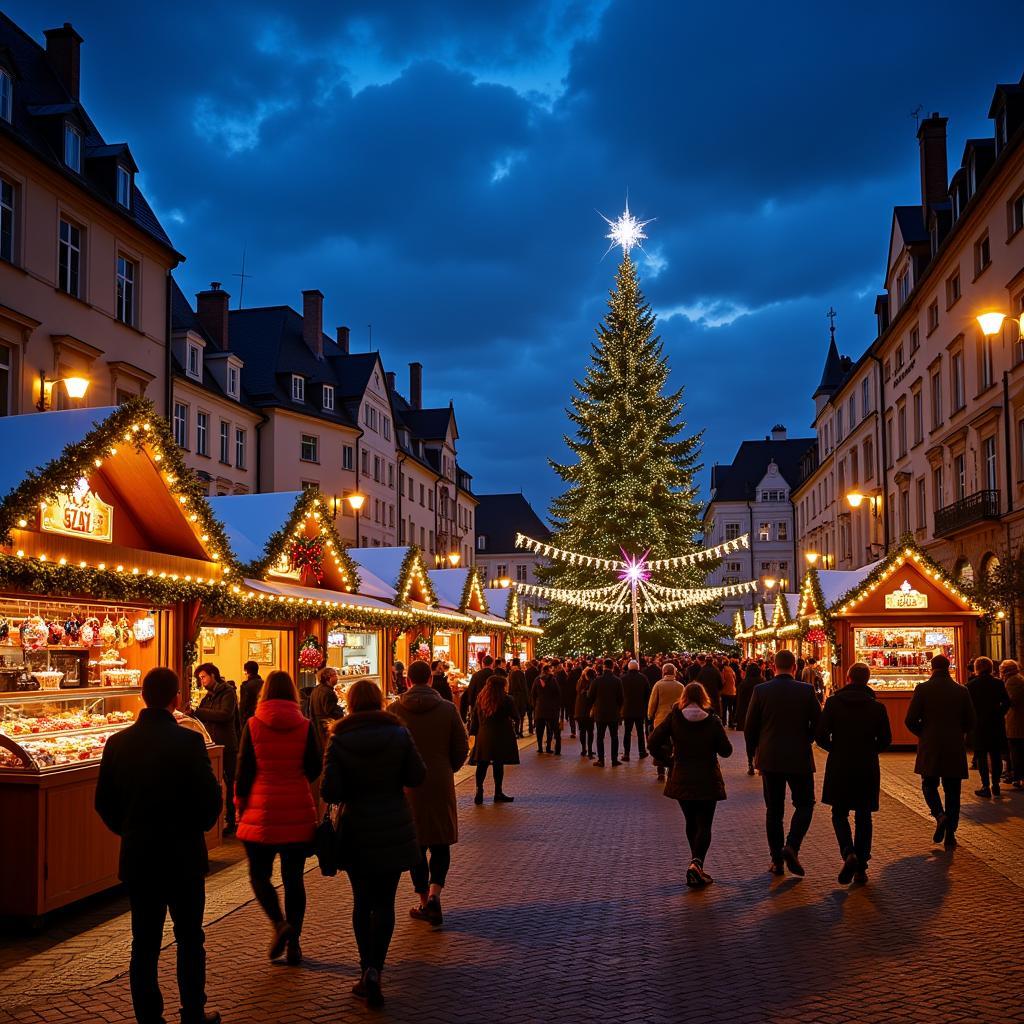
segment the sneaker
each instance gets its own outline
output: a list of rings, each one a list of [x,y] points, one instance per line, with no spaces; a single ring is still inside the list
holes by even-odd
[[[696,862],[691,862],[686,873],[686,883],[689,888],[702,888],[704,884],[700,874],[699,868]]]
[[[429,923],[435,928],[443,926],[443,913],[439,897],[435,896],[429,898],[425,910]]]
[[[379,1008],[383,1007],[385,1002],[381,988],[380,975],[378,971],[374,968],[370,968],[365,972],[363,982],[366,994],[367,1004],[370,1008]]]
[[[974,791],[975,795],[982,798],[991,798],[992,792],[989,787],[984,786]]]
[[[418,904],[410,908],[409,915],[412,919],[432,924],[429,911],[429,901],[427,906]]]
[[[933,843],[938,843],[942,842],[946,832],[947,820],[947,816],[944,814],[940,814],[936,820],[936,825],[933,837]]]
[[[805,870],[798,858],[797,852],[788,843],[783,849],[782,854],[786,867],[795,875],[799,877],[804,877]]]
[[[767,871],[770,873],[777,876],[783,876],[785,873],[785,869],[784,864],[780,861],[773,860],[770,861]]]
[[[838,875],[838,882],[842,885],[848,885],[853,879],[859,868],[859,862],[856,854],[851,852],[847,854],[844,860],[843,866]]]
[[[274,926],[274,936],[269,948],[268,955],[270,960],[275,960],[281,956],[285,951],[286,945],[294,936],[293,930],[287,922],[283,921]]]

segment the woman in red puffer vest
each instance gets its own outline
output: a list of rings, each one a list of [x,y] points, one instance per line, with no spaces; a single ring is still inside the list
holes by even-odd
[[[245,844],[253,893],[274,927],[269,953],[272,960],[287,952],[287,963],[295,965],[301,962],[300,936],[306,905],[303,873],[315,832],[316,814],[310,784],[318,778],[322,769],[320,749],[310,722],[301,714],[296,686],[286,671],[271,671],[261,691],[255,714],[247,720],[240,742],[235,798],[238,815],[237,837]],[[280,854],[284,892],[284,915],[271,879],[274,860]]]

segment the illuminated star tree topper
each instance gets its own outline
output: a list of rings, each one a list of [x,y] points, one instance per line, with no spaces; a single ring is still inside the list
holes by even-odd
[[[611,243],[606,251],[605,256],[615,247],[621,247],[624,255],[628,255],[632,248],[639,248],[643,251],[642,242],[648,238],[643,228],[656,218],[641,221],[630,212],[627,198],[624,211],[614,222],[603,214],[599,214],[611,228],[610,232],[605,236]]]

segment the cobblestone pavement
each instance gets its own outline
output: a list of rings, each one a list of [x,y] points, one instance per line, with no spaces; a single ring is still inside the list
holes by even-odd
[[[310,908],[304,941],[307,963],[297,969],[266,963],[268,927],[245,890],[242,865],[224,869],[214,918],[208,928],[210,1005],[231,1022],[348,1022],[374,1018],[419,1024],[558,1021],[675,1022],[1024,1022],[1024,968],[1013,954],[1024,920],[1024,793],[1009,793],[997,805],[966,796],[961,848],[951,855],[931,845],[931,830],[907,755],[888,756],[869,885],[845,889],[834,881],[839,861],[826,810],[820,806],[801,855],[809,875],[776,879],[767,874],[759,779],[745,776],[742,755],[725,763],[730,799],[720,807],[708,868],[718,881],[705,892],[689,892],[682,881],[686,859],[679,808],[661,796],[649,761],[597,770],[568,741],[560,759],[523,751],[523,767],[507,772],[513,805],[473,807],[471,783],[459,787],[462,834],[445,898],[446,927],[438,933],[406,917],[412,893],[403,881],[396,934],[385,976],[386,1010],[374,1015],[348,992],[357,975],[347,882],[308,874]],[[97,945],[104,966],[87,980],[73,963],[55,960],[43,987],[16,985],[9,940],[0,961],[0,1022],[130,1022],[123,917],[96,926],[120,935]],[[173,994],[173,949],[163,957],[164,993]],[[35,950],[38,972],[66,943]]]

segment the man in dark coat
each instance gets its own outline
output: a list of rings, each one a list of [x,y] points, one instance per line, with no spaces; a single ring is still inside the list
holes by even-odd
[[[871,853],[872,813],[878,810],[880,785],[879,753],[891,744],[891,730],[887,712],[868,685],[870,670],[866,664],[856,663],[849,668],[846,684],[826,701],[817,729],[817,744],[828,752],[821,801],[832,808],[832,823],[844,862],[837,880],[842,884],[867,882],[866,869]],[[849,815],[853,810],[856,830],[851,834]]]
[[[744,730],[747,749],[754,752],[755,764],[761,773],[766,812],[766,830],[771,859],[768,871],[776,875],[784,874],[784,865],[797,875],[803,876],[805,871],[798,857],[800,846],[811,822],[815,800],[814,789],[815,765],[812,748],[821,709],[812,687],[794,679],[796,659],[792,651],[782,650],[775,654],[775,677],[754,687],[747,714]],[[788,834],[784,836],[785,798],[788,785],[794,809]]]
[[[623,697],[622,681],[614,673],[614,662],[610,659],[606,659],[603,664],[603,672],[592,682],[589,695],[592,711],[592,717],[596,725],[598,757],[594,765],[604,768],[605,764],[604,747],[604,737],[606,732],[610,732],[611,742],[612,766],[619,766],[619,743],[618,728],[622,713]]]
[[[721,696],[723,687],[723,679],[721,673],[714,663],[713,659],[709,657],[704,659],[702,655],[698,663],[703,660],[695,679],[702,684],[711,702],[711,710],[721,718],[722,714]]]
[[[634,660],[629,662],[626,672],[622,678],[622,687],[623,695],[622,714],[624,726],[622,761],[630,760],[632,734],[635,729],[637,739],[638,760],[648,757],[645,747],[645,729],[646,713],[651,687],[646,676],[639,671],[639,663]]]
[[[941,654],[931,659],[932,674],[929,679],[916,687],[905,718],[906,727],[919,738],[915,767],[915,772],[922,777],[922,791],[930,812],[937,822],[932,841],[937,843],[944,840],[947,850],[956,847],[955,833],[959,820],[962,780],[967,778],[966,736],[970,734],[977,721],[968,690],[956,682],[950,674],[950,660]],[[940,781],[945,799],[945,807],[939,795]]]
[[[975,791],[975,795],[984,798],[1001,796],[1002,754],[1007,742],[1005,723],[1005,716],[1011,705],[1008,693],[1003,680],[993,677],[993,663],[988,657],[980,657],[975,660],[975,676],[968,682],[967,687],[977,719],[974,735],[974,750],[981,779],[981,788]],[[991,787],[989,774],[991,764]]]
[[[541,675],[541,668],[539,662],[535,659],[530,661],[525,671],[527,690],[528,694],[532,693],[533,686],[536,680]],[[535,725],[532,700],[527,702],[527,720],[529,733],[533,734]]]
[[[164,1005],[158,982],[158,964],[167,912],[172,916],[177,947],[177,975],[183,1024],[214,1024],[222,1019],[219,1013],[205,1011],[206,958],[202,925],[208,860],[204,833],[215,825],[221,809],[222,793],[200,734],[178,726],[173,715],[181,694],[177,675],[166,667],[149,670],[141,688],[145,706],[135,724],[111,736],[104,747],[95,796],[95,808],[107,827],[121,838],[119,877],[127,886],[131,912],[132,946],[129,973],[133,1005],[137,1021],[162,1022]]]
[[[205,726],[213,742],[224,746],[223,761],[223,776],[225,791],[225,837],[234,834],[235,824],[234,781],[238,755],[239,738],[238,701],[236,689],[233,683],[224,681],[217,666],[211,663],[203,663],[195,671],[195,675],[201,685],[206,689],[206,693],[192,715]]]
[[[344,715],[335,689],[338,679],[337,671],[332,667],[326,667],[320,670],[317,684],[310,695],[309,708],[309,716],[312,723],[316,739],[322,750],[326,749],[328,733],[332,723]]]
[[[575,709],[577,685],[582,674],[582,661],[573,662],[571,660],[561,666],[561,674],[558,678],[562,699],[563,718],[569,723],[571,737],[575,739],[577,722],[575,716]]]
[[[463,694],[460,703],[460,710],[463,720],[468,722],[479,693],[488,679],[494,674],[493,659],[490,655],[486,655],[483,660],[482,667],[475,672],[471,678],[469,684]]]
[[[246,676],[239,689],[239,716],[240,730],[244,728],[246,723],[255,713],[257,703],[264,681],[259,672],[259,665],[254,661],[248,661],[242,666]]]
[[[535,681],[530,695],[536,724],[537,753],[552,753],[552,742],[554,742],[556,755],[561,756],[560,713],[562,705],[562,695],[555,675],[546,664],[542,669],[540,675]],[[547,740],[545,749],[545,732]]]
[[[661,667],[657,663],[656,659],[652,657],[648,659],[644,671],[644,673],[648,680],[651,689],[661,679],[662,675]]]

